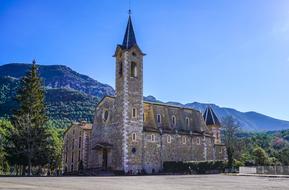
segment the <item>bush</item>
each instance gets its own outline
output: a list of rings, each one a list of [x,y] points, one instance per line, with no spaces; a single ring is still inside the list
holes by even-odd
[[[189,173],[204,174],[215,173],[219,173],[223,172],[226,165],[225,162],[221,161],[205,161],[203,162],[164,162],[163,166],[164,172],[175,173]]]

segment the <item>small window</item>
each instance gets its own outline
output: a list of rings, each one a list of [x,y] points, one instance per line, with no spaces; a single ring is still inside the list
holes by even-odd
[[[155,142],[155,135],[153,133],[151,136],[151,141],[154,142]]]
[[[132,141],[136,141],[136,133],[133,133],[132,136]]]
[[[65,153],[65,163],[67,163],[67,153]]]
[[[189,127],[190,123],[190,121],[188,117],[186,117],[186,126]]]
[[[159,114],[157,114],[157,122],[160,123],[161,123],[161,115]]]
[[[197,141],[196,141],[199,146],[200,144],[200,139],[201,138],[197,137]]]
[[[122,77],[123,71],[123,63],[121,61],[119,64],[119,76]]]
[[[133,57],[134,56],[137,56],[135,52],[132,52]]]
[[[103,113],[103,121],[106,122],[108,120],[109,114],[108,110],[105,110]]]
[[[131,77],[137,77],[137,64],[135,62],[131,62]]]
[[[71,173],[73,170],[73,163],[71,166]]]
[[[186,144],[186,137],[184,135],[182,138],[182,144]]]
[[[72,152],[71,162],[73,163],[74,161],[74,153]]]
[[[137,113],[135,112],[137,112],[135,107],[134,109],[133,107],[132,112],[132,117],[135,118],[136,118]]]
[[[167,137],[167,143],[171,143],[171,136],[169,134]]]
[[[172,123],[175,127],[176,123],[176,118],[173,114],[172,119]]]
[[[78,160],[79,161],[80,161],[81,155],[81,151],[79,149]]]
[[[72,143],[72,150],[74,150],[74,146],[75,142],[73,138]]]
[[[79,148],[81,148],[81,137],[79,137]]]

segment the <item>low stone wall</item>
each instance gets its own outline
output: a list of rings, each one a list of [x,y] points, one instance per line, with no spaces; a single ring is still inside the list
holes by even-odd
[[[242,174],[262,174],[279,175],[289,175],[289,166],[255,166],[253,167],[240,167],[239,169],[239,173]]]
[[[239,167],[239,173],[244,174],[256,174],[257,172],[256,167]]]

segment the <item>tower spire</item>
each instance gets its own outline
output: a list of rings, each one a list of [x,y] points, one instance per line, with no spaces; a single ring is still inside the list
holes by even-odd
[[[137,44],[134,31],[131,19],[131,10],[129,9],[128,15],[129,13],[128,23],[126,29],[125,35],[124,37],[122,46],[126,49],[130,49],[133,46]]]

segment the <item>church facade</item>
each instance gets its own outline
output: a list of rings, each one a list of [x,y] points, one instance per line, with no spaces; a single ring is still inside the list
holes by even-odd
[[[154,102],[144,101],[143,96],[143,58],[145,55],[138,45],[135,36],[130,15],[128,21],[123,43],[117,46],[114,56],[116,61],[115,66],[115,85],[116,93],[114,97],[106,96],[99,102],[96,108],[90,141],[88,159],[85,163],[87,163],[87,169],[101,169],[136,173],[143,170],[149,173],[161,171],[164,162],[169,161],[201,161],[226,160],[226,154],[225,146],[221,144],[220,133],[220,123],[216,115],[210,107],[207,108],[204,114],[196,110],[188,108]]]
[[[163,162],[168,161],[191,161],[222,160],[226,159],[226,151],[220,140],[220,124],[214,112],[210,107],[205,111],[204,116],[197,110],[152,102],[143,101],[143,58],[145,55],[139,47],[136,40],[130,15],[128,21],[123,43],[117,46],[114,56],[116,60],[115,85],[116,93],[115,97],[104,97],[97,105],[93,124],[91,142],[91,150],[88,163],[90,168],[101,168],[114,170],[118,170],[126,172],[130,171],[135,172],[143,170],[149,173],[154,172],[161,171]]]

